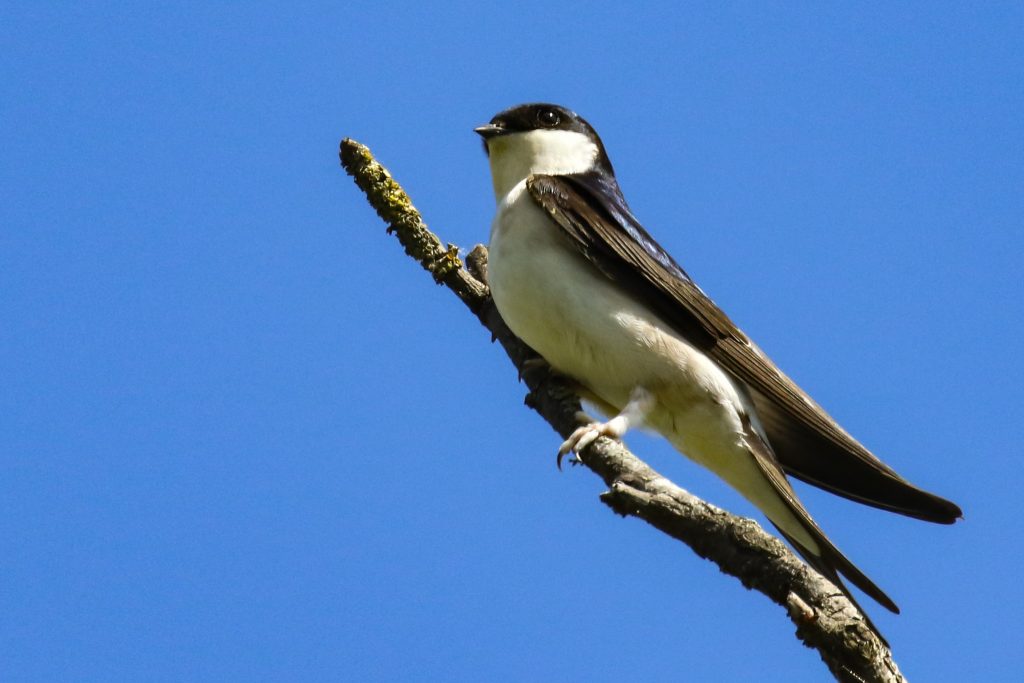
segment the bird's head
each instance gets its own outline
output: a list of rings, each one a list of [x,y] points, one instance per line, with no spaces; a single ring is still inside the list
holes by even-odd
[[[517,184],[532,174],[562,175],[595,171],[613,175],[613,169],[598,135],[589,123],[577,114],[561,106],[542,103],[533,103],[515,106],[499,113],[487,124],[474,129],[483,138],[485,150],[489,158],[496,197],[499,202]]]

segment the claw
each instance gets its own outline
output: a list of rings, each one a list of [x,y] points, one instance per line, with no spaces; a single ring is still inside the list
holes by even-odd
[[[579,454],[601,436],[606,436],[612,438],[619,438],[623,435],[618,424],[613,420],[606,423],[591,422],[577,428],[559,448],[556,463],[557,467],[561,471],[561,464],[564,456],[571,452],[578,459]]]
[[[583,463],[578,453],[573,453],[568,461],[570,465],[575,466]],[[556,465],[559,471],[562,471],[562,463],[564,456],[568,453],[559,452],[556,458]]]
[[[579,440],[576,447],[577,452],[584,450],[594,441],[598,438],[600,432],[594,431],[587,431]]]
[[[577,413],[577,419],[584,423],[574,431],[559,448],[556,464],[560,471],[563,457],[572,451],[577,457],[599,437],[603,436],[615,439],[621,439],[632,425],[643,423],[653,406],[654,398],[645,388],[638,386],[631,393],[629,401],[619,414],[604,423],[595,422],[584,413]]]

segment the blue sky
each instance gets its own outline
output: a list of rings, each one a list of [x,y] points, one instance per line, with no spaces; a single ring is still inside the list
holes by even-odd
[[[217,680],[823,680],[826,670],[795,638],[781,610],[641,523],[612,516],[597,500],[601,482],[583,469],[555,470],[556,435],[522,404],[524,390],[499,349],[458,303],[402,254],[337,164],[337,141],[350,135],[372,146],[443,238],[467,247],[486,240],[493,204],[485,159],[471,129],[510,104],[545,99],[575,108],[600,130],[634,212],[727,312],[853,433],[908,478],[962,504],[967,520],[950,529],[899,518],[800,487],[801,496],[838,545],[902,605],[898,618],[866,602],[907,676],[922,681],[1011,680],[1024,664],[1019,649],[1022,332],[1021,269],[1024,241],[1024,10],[1012,3],[937,4],[707,3],[608,6],[570,3],[324,4],[51,4],[7,3],[0,16],[0,378],[0,679],[12,681]],[[626,441],[651,464],[690,490],[741,514],[754,513],[740,498],[656,439],[631,435]]]

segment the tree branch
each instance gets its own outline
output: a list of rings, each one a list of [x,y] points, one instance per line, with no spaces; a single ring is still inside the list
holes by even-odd
[[[854,605],[829,581],[804,564],[790,550],[751,519],[736,516],[699,499],[666,479],[630,452],[622,443],[602,437],[585,450],[580,460],[609,486],[600,499],[619,515],[636,517],[688,545],[696,554],[715,563],[722,572],[737,577],[745,587],[759,591],[784,608],[796,628],[796,636],[809,647],[816,649],[836,680],[846,683],[895,683],[904,681],[885,642],[873,631]],[[406,193],[365,146],[347,138],[341,142],[340,161],[403,247],[440,284],[444,284],[473,312],[505,350],[530,390],[525,401],[565,439],[578,426],[576,414],[581,408],[570,382],[550,370],[537,355],[508,329],[491,300],[486,282],[486,249],[478,245],[467,257],[468,269],[463,267],[457,246],[442,243],[428,228]]]

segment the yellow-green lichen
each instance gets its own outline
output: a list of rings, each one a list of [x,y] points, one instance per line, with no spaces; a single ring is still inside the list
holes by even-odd
[[[434,277],[435,281],[439,283],[453,271],[462,268],[462,262],[458,255],[459,249],[457,245],[449,243],[446,250],[434,259],[432,265],[428,268]]]

